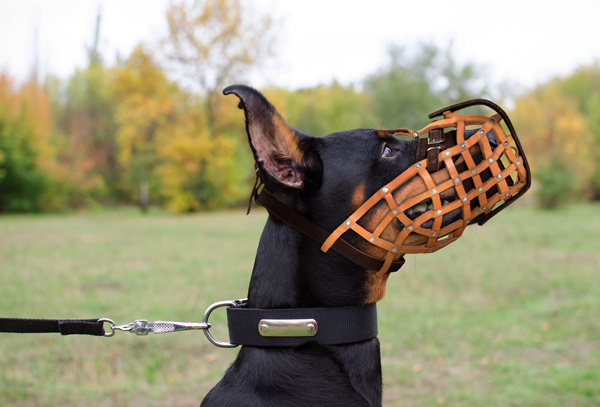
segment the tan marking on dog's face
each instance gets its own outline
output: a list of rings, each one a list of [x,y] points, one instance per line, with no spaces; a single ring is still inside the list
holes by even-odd
[[[353,210],[357,210],[364,202],[365,198],[365,185],[364,183],[360,183],[358,187],[355,190],[352,196],[352,202],[351,202]]]
[[[381,130],[377,130],[377,136],[380,138],[384,139],[388,139],[392,137],[393,136],[389,133],[385,131]]]
[[[385,273],[383,276],[378,275],[377,271],[372,271],[367,271],[368,275],[366,282],[367,297],[365,301],[365,305],[371,304],[376,302],[382,299],[385,295],[387,291],[386,284],[387,280],[389,276],[389,273]]]

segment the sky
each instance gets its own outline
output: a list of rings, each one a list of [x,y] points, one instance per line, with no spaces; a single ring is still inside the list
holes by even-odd
[[[452,44],[456,60],[473,63],[483,68],[491,84],[506,82],[528,89],[555,76],[567,75],[577,67],[600,59],[600,1],[572,0],[568,2],[552,0],[455,1],[353,0],[338,1],[330,0],[245,0],[262,13],[270,13],[278,20],[279,36],[277,59],[266,68],[250,76],[250,85],[260,87],[269,84],[293,89],[331,83],[334,79],[344,84],[358,83],[385,63],[387,48],[391,42],[409,47],[422,42],[432,42],[443,47]],[[0,68],[20,79],[27,78],[35,57],[35,38],[37,42],[40,71],[66,78],[87,63],[85,47],[92,44],[97,10],[101,6],[102,16],[100,49],[108,63],[113,63],[118,55],[125,58],[139,42],[154,44],[166,30],[165,12],[170,0],[0,0]]]

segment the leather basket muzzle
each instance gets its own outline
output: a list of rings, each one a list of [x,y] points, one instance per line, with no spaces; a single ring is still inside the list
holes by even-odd
[[[400,255],[410,253],[432,253],[458,239],[469,224],[476,223],[482,225],[522,195],[530,187],[531,177],[529,166],[516,133],[506,113],[494,103],[482,99],[478,99],[452,106],[433,113],[429,117],[444,116],[417,132],[401,129],[392,130],[394,135],[413,135],[416,145],[416,162],[392,181],[383,186],[349,217],[327,238],[321,248],[325,253],[345,233],[352,230],[369,243],[386,251],[382,273]],[[375,205],[388,205],[389,211],[373,230],[367,230],[359,224],[362,217]],[[423,186],[418,194],[398,202],[394,194],[415,177],[419,178]],[[473,105],[483,105],[495,111],[493,116],[463,116],[453,112]],[[399,233],[392,242],[382,237],[382,233],[393,221],[402,226]],[[419,245],[409,245],[406,240],[413,234],[420,235]],[[420,209],[415,219],[415,207],[424,208],[428,208],[424,212]],[[508,134],[503,130],[502,121],[507,126]]]

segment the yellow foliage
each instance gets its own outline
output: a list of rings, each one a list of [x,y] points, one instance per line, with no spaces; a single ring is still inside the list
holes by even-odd
[[[29,138],[28,142],[35,147],[37,159],[36,163],[43,171],[53,170],[53,162],[54,151],[49,142],[49,138],[52,127],[50,111],[50,102],[43,90],[37,83],[26,82],[17,90],[12,80],[4,72],[0,76],[0,106],[2,106],[3,113],[7,121],[14,121],[21,117],[27,125],[30,131],[28,132]]]
[[[119,162],[125,169],[129,168],[132,155],[137,151],[148,149],[153,149],[153,143],[156,142],[157,134],[162,129],[181,119],[180,114],[183,102],[183,95],[174,84],[167,79],[163,71],[154,62],[148,53],[142,46],[138,46],[134,51],[125,65],[115,68],[114,92],[119,102],[115,120],[118,125],[117,138],[119,145]]]
[[[584,190],[589,184],[591,174],[595,166],[589,147],[593,140],[592,135],[580,110],[576,101],[560,93],[559,89],[553,83],[538,87],[517,100],[512,118],[528,157],[535,177],[537,171],[545,170],[552,167],[559,160],[560,165],[576,174],[578,179],[573,181],[579,189]]]
[[[181,213],[193,211],[200,209],[199,203],[189,191],[177,190],[172,195],[167,206],[170,210],[174,212]]]
[[[206,100],[185,95],[173,82],[169,81],[162,70],[155,64],[147,50],[138,47],[132,54],[127,63],[115,69],[114,91],[119,101],[116,111],[117,139],[119,146],[119,161],[125,172],[125,177],[130,184],[129,189],[136,192],[135,186],[142,179],[150,180],[151,195],[160,195],[175,212],[184,212],[213,208],[236,202],[240,195],[240,184],[244,184],[245,177],[232,173],[237,165],[235,155],[240,146],[235,140],[243,131],[242,122],[239,118],[239,112],[229,106],[230,101],[223,98],[206,110]],[[246,142],[242,139],[243,146],[247,151]]]

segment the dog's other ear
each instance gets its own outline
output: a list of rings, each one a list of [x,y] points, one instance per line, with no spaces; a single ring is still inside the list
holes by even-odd
[[[302,189],[305,183],[306,139],[311,138],[298,132],[287,124],[267,99],[258,91],[250,87],[242,85],[232,85],[223,90],[224,95],[234,94],[240,98],[239,108],[244,110],[246,121],[246,128],[250,144],[256,161],[262,173],[289,188]]]

